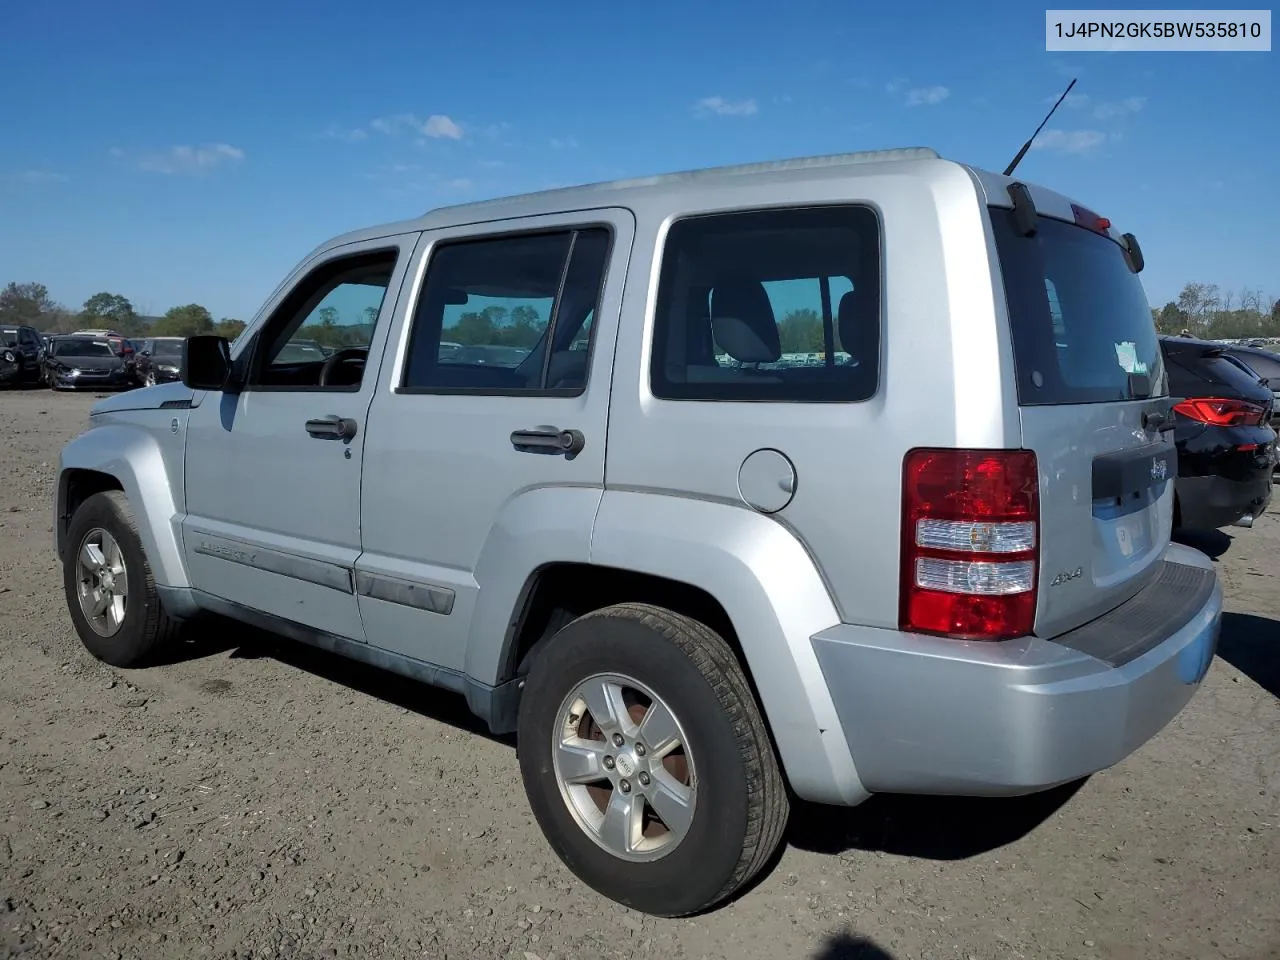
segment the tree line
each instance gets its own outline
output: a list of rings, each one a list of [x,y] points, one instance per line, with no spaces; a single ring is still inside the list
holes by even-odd
[[[1176,300],[1152,311],[1158,329],[1161,333],[1176,334],[1186,331],[1197,337],[1212,339],[1280,338],[1280,300],[1256,290],[1244,290],[1237,293],[1221,290],[1217,284],[1187,283]]]
[[[70,309],[52,299],[46,286],[37,282],[18,283],[10,281],[0,292],[0,324],[33,326],[42,333],[63,334],[82,329],[112,329],[129,338],[148,336],[187,336],[213,333],[233,339],[246,325],[233,317],[215,321],[206,307],[194,303],[174,306],[159,318],[143,318],[127,297],[116,293],[102,292],[90,296],[78,310]]]
[[[9,282],[0,292],[0,324],[28,324],[45,333],[69,333],[79,329],[111,328],[128,337],[215,334],[234,339],[245,326],[241,320],[225,317],[215,322],[207,308],[195,303],[174,306],[159,318],[143,318],[125,296],[105,291],[92,295],[75,311],[53,300],[44,284]],[[1215,284],[1193,282],[1186,284],[1176,299],[1151,310],[1158,330],[1166,335],[1187,332],[1208,339],[1280,338],[1280,300],[1256,290],[1224,291]],[[547,324],[534,307],[522,305],[510,310],[497,306],[462,313],[454,324],[447,326],[443,338],[467,345],[482,344],[532,347]],[[825,350],[822,316],[810,308],[788,312],[779,323],[780,344],[785,353],[813,353]],[[367,344],[376,316],[375,308],[368,308],[361,324],[340,324],[334,307],[322,308],[312,338],[329,347]]]

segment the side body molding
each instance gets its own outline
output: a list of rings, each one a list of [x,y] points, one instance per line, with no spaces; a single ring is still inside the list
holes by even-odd
[[[799,541],[777,521],[738,506],[650,493],[608,489],[604,493],[591,540],[591,563],[676,579],[707,591],[725,608],[736,631],[791,786],[804,800],[853,805],[867,798],[809,638],[841,620],[817,569]]]
[[[167,452],[147,430],[126,424],[106,424],[95,426],[68,443],[61,452],[56,500],[55,533],[58,555],[62,556],[65,548],[69,471],[80,469],[106,474],[118,480],[138,520],[140,537],[158,586],[186,588],[190,586],[182,552],[181,521],[184,514],[182,462],[187,411],[174,409],[170,412],[182,425],[173,438],[173,447]]]

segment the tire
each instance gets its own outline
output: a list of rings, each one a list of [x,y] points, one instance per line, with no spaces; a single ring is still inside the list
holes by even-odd
[[[123,669],[145,665],[158,650],[175,637],[182,623],[166,613],[156,592],[154,578],[139,537],[137,521],[125,495],[118,490],[94,494],[80,505],[70,520],[63,563],[64,590],[71,619],[84,646],[98,659]],[[92,617],[93,601],[112,597],[100,618]],[[121,599],[119,584],[121,566],[125,575],[125,592]],[[82,562],[82,553],[86,559],[93,555],[93,562]],[[100,565],[94,580],[94,563]],[[111,573],[109,580],[103,577],[104,570]]]
[[[532,662],[521,700],[517,731],[520,768],[532,811],[553,850],[579,879],[602,895],[643,912],[668,918],[701,912],[732,896],[770,860],[781,842],[789,811],[787,792],[765,724],[741,668],[726,642],[704,624],[659,607],[643,604],[619,604],[584,615],[561,629]],[[617,812],[639,796],[649,814],[635,848],[625,853],[606,811]],[[619,704],[620,723],[592,723],[607,710],[592,710],[582,691],[591,690],[598,705],[604,689],[630,689],[652,700]],[[660,760],[664,751],[638,724],[663,707],[681,746]],[[585,777],[602,783],[567,783],[571,759],[584,763]],[[609,730],[623,735],[623,750],[611,745]],[[652,819],[661,806],[675,828]],[[674,816],[690,807],[691,817]]]

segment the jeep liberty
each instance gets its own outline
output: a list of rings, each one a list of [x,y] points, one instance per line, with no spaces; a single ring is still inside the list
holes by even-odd
[[[515,733],[527,799],[552,849],[584,884],[630,907],[665,917],[698,912],[729,898],[768,862],[783,838],[791,798],[852,807],[876,792],[998,796],[1036,792],[1113,766],[1162,729],[1191,698],[1215,654],[1223,595],[1209,559],[1170,540],[1176,466],[1168,390],[1135,238],[1060,194],[913,148],[696,171],[478,202],[340,236],[307,255],[233,344],[207,335],[186,341],[181,380],[102,400],[61,455],[54,523],[71,619],[89,651],[120,668],[144,665],[187,619],[207,612],[236,619],[459,693],[495,733]]]

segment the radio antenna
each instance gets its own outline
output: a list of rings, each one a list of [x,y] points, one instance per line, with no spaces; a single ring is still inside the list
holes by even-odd
[[[1004,176],[1010,176],[1029,150],[1035,138],[1047,123],[1074,86],[1077,81],[1074,77],[1057,101],[1029,139],[1024,144],[1011,162],[1004,171]]]

